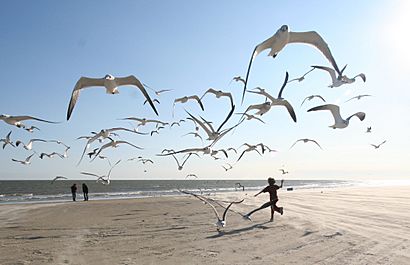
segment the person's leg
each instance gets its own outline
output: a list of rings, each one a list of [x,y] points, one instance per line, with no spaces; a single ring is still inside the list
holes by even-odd
[[[86,194],[86,199],[87,197],[86,201],[88,201],[89,197],[88,196],[88,191]]]
[[[271,206],[271,216],[270,221],[273,222],[274,220],[274,210],[275,212],[274,207],[276,206],[272,205]]]
[[[283,214],[283,207],[277,207],[276,202],[277,204],[278,200],[276,200],[273,205],[273,207],[272,211],[275,211],[281,214],[282,216]]]
[[[245,215],[249,217],[250,216],[254,213],[258,211],[268,207],[272,205],[272,201],[271,203],[270,201],[266,203],[261,206],[260,207],[253,210],[247,214]]]

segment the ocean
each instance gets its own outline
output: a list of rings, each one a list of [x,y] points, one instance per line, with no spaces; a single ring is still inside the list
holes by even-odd
[[[239,183],[245,187],[245,191],[254,191],[259,190],[267,185],[267,180],[198,180],[194,179],[190,180],[112,180],[110,185],[105,185],[88,180],[57,180],[52,185],[51,181],[44,180],[0,181],[0,204],[44,202],[58,202],[71,200],[71,193],[70,188],[73,183],[77,183],[77,200],[83,200],[81,187],[82,183],[86,183],[89,188],[89,194],[90,200],[113,199],[138,198],[165,196],[177,196],[182,194],[177,190],[179,189],[206,194],[218,192],[232,192],[238,190],[242,190],[237,183]],[[356,186],[364,183],[357,181],[329,180],[286,180],[284,184],[284,191],[288,188],[299,189],[324,188]]]

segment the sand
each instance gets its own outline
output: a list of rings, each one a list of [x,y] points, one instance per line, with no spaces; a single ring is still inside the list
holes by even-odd
[[[255,213],[250,222],[230,211],[224,232],[218,233],[214,224],[216,220],[209,206],[190,196],[98,201],[87,201],[39,204],[0,205],[0,264],[86,264],[90,265],[121,264],[323,264],[410,264],[410,187],[375,187],[371,188],[350,188],[280,191],[278,205],[285,207],[284,216],[275,215],[275,222],[269,222],[270,214],[268,209]],[[245,192],[214,194],[213,198],[229,200],[245,197],[245,203],[231,207],[235,211],[246,212],[267,200],[268,194],[262,194],[256,198]]]

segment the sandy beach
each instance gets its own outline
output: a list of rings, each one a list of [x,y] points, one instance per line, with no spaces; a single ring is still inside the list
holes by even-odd
[[[216,219],[210,207],[190,196],[97,201],[79,202],[5,205],[0,205],[0,265],[21,264],[216,264],[410,264],[410,187],[373,187],[369,188],[350,188],[279,191],[279,205],[284,207],[284,216],[275,215],[275,222],[268,222],[270,215],[268,208],[254,214],[251,221],[244,220],[239,214],[229,212],[226,229],[219,234],[214,225]],[[233,210],[245,213],[268,199],[266,193],[255,198],[246,192],[239,192],[218,194],[211,197],[226,200],[246,198],[242,204],[232,206]]]

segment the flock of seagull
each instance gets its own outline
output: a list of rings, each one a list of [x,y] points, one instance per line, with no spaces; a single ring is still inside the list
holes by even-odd
[[[197,105],[197,111],[205,112],[204,98],[212,95],[218,100],[229,100],[226,113],[223,121],[219,125],[185,109],[186,117],[173,121],[166,121],[137,117],[128,117],[117,119],[134,124],[131,128],[121,127],[105,128],[77,138],[86,142],[78,164],[86,157],[93,161],[98,158],[107,160],[110,166],[108,173],[103,175],[87,172],[81,172],[81,174],[94,177],[96,181],[106,185],[110,184],[110,177],[112,170],[123,160],[118,160],[113,166],[108,157],[103,155],[107,149],[116,148],[121,145],[127,145],[139,151],[144,148],[131,142],[119,139],[119,133],[125,133],[147,137],[159,133],[166,127],[172,128],[190,122],[195,127],[181,136],[198,138],[201,144],[179,150],[165,149],[158,153],[157,157],[172,157],[176,163],[176,169],[181,171],[190,158],[195,157],[209,156],[216,160],[229,158],[233,155],[238,155],[234,163],[226,163],[222,166],[225,171],[231,170],[247,153],[255,152],[262,156],[266,153],[278,151],[262,143],[244,143],[238,147],[215,148],[216,144],[237,128],[243,123],[255,120],[264,124],[262,117],[276,106],[285,108],[293,122],[297,122],[296,113],[292,105],[284,96],[284,90],[289,82],[303,82],[309,74],[315,71],[326,71],[332,79],[329,87],[334,88],[353,83],[359,78],[366,83],[366,76],[362,73],[350,78],[343,74],[347,66],[340,70],[325,40],[316,31],[300,32],[292,32],[287,25],[283,25],[273,35],[256,46],[253,51],[245,78],[237,75],[231,80],[243,84],[242,99],[242,105],[246,94],[255,94],[260,96],[261,101],[247,106],[244,111],[235,112],[234,95],[230,92],[209,88],[201,95],[189,95],[177,98],[173,102],[172,118],[176,106],[193,100]],[[276,96],[262,87],[248,88],[251,67],[258,55],[266,50],[270,50],[268,56],[276,57],[285,46],[294,43],[308,44],[319,50],[330,63],[330,67],[314,65],[300,77],[289,80],[289,73],[285,73],[284,81]],[[171,93],[171,89],[155,90],[142,82],[134,76],[116,77],[108,74],[102,78],[81,77],[75,85],[69,102],[66,117],[67,121],[71,118],[81,92],[89,87],[105,88],[106,94],[119,94],[119,87],[126,86],[136,87],[144,97],[144,104],[148,103],[154,114],[160,116],[154,103],[160,104],[160,96],[164,93]],[[58,140],[49,140],[34,138],[25,143],[20,140],[13,141],[11,131],[1,140],[3,150],[8,145],[14,148],[21,146],[32,153],[24,160],[12,158],[14,162],[29,166],[33,157],[37,156],[41,159],[57,157],[63,159],[68,157],[69,146]],[[351,118],[356,117],[362,122],[367,115],[363,112],[357,112],[345,117],[341,117],[340,106],[327,103],[321,95],[309,95],[301,102],[300,107],[307,101],[315,99],[321,100],[324,104],[308,109],[307,112],[328,111],[334,117],[334,124],[328,127],[335,129],[342,129],[348,127]],[[31,133],[41,130],[35,126],[28,126],[22,123],[28,120],[55,124],[60,123],[29,116],[22,116],[0,115],[0,119],[6,123]],[[60,145],[65,148],[61,152],[41,153],[34,151],[33,146],[40,142]],[[213,207],[218,219],[217,227],[224,227],[226,223],[226,215],[228,208],[243,201],[230,202],[221,219],[211,202],[202,196],[182,191],[205,202]],[[291,150],[297,143],[312,143],[322,150],[322,146],[316,140],[304,138],[296,140],[290,147]],[[139,156],[127,159],[127,161],[137,160],[143,164],[155,162],[151,159]],[[140,131],[149,124],[155,125],[155,129],[145,132]],[[366,94],[350,98],[346,102],[371,96]],[[235,115],[240,118],[231,125],[227,127],[228,121],[234,120]],[[371,144],[376,150],[387,141],[385,141],[380,144]],[[63,176],[56,176],[51,182],[61,179],[67,179]],[[187,174],[186,178],[198,178],[195,174]],[[153,92],[156,98],[151,98],[149,91]],[[367,127],[366,133],[371,133],[371,127]],[[91,146],[97,144],[101,145],[90,150]],[[281,169],[282,174],[288,174],[285,170]]]

